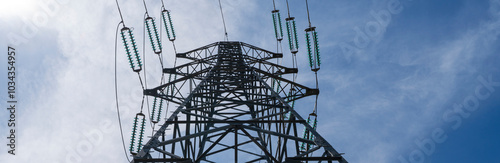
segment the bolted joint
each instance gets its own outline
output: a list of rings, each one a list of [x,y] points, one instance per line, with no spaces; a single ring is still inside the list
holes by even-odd
[[[294,17],[289,17],[284,19],[287,21],[292,20],[294,20]]]
[[[282,58],[283,56],[283,54],[281,53],[273,53],[272,59],[273,58]]]
[[[176,57],[182,58],[186,58],[187,54],[185,53],[178,53],[177,52]]]
[[[306,92],[306,96],[313,95],[318,95],[320,91],[318,90],[320,89],[307,89]]]
[[[176,69],[177,68],[164,68],[163,71],[163,73],[173,74],[177,74]]]
[[[160,94],[158,94],[156,89],[147,89],[143,91],[144,96],[145,95],[153,96],[157,96]]]
[[[290,73],[298,73],[298,68],[285,68],[285,74]]]
[[[304,32],[315,31],[315,28],[317,27],[311,27],[304,30],[306,31]]]

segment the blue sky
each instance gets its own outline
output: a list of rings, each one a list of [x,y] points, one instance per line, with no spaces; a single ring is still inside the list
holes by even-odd
[[[319,122],[318,131],[350,162],[393,162],[397,163],[414,162],[436,163],[447,162],[499,162],[500,146],[500,72],[498,65],[500,59],[500,0],[360,0],[356,1],[340,0],[309,0],[312,24],[318,29],[323,65],[319,73],[321,94],[319,98]],[[114,42],[116,26],[120,19],[114,1],[21,0],[13,2],[0,1],[0,45],[6,49],[7,45],[15,46],[18,53],[18,79],[20,107],[18,111],[18,155],[9,156],[4,145],[0,148],[0,162],[67,162],[67,158],[75,162],[125,162],[114,105],[113,73],[114,67]],[[218,41],[223,40],[223,28],[217,1],[182,1],[166,0],[167,9],[171,10],[177,34],[176,46],[179,53]],[[240,41],[274,51],[276,47],[271,18],[272,2],[263,0],[248,1],[238,0],[232,1],[222,0],[230,40]],[[128,67],[122,48],[119,43],[118,60],[118,71],[120,100],[125,136],[129,136],[131,120],[140,105],[141,91],[136,76]],[[137,38],[142,38],[141,32],[144,9],[141,1],[119,0],[127,26],[134,27]],[[301,33],[298,82],[308,86],[314,86],[313,76],[306,62],[303,33]],[[291,15],[296,17],[299,32],[308,27],[304,0],[289,0]],[[152,81],[160,75],[160,66],[150,57],[147,72],[152,77],[148,85],[158,85]],[[301,100],[297,105],[297,111],[304,116],[311,113],[313,97]],[[158,1],[146,0],[150,12],[158,18],[161,5]],[[165,62],[172,66],[173,48],[165,39],[164,46],[167,52]],[[284,65],[291,66],[291,57],[284,43]],[[0,137],[6,137],[8,127],[5,122],[0,122]],[[285,15],[285,4],[283,0],[277,0],[277,8]],[[4,121],[8,116],[6,111],[2,109],[0,119]],[[391,19],[376,17],[384,14]],[[5,56],[0,64],[6,66]],[[1,96],[5,109],[5,96]],[[1,69],[1,74],[6,74],[6,69]],[[0,83],[6,83],[6,79],[2,78]]]

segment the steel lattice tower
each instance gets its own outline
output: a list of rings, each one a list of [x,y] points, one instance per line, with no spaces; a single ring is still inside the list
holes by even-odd
[[[297,73],[298,69],[283,67],[268,60],[282,57],[282,53],[275,53],[241,42],[217,42],[185,53],[177,53],[176,57],[191,60],[187,63],[173,68],[164,68],[163,73],[178,76],[175,80],[152,89],[143,90],[145,95],[152,96],[177,104],[177,108],[153,135],[135,156],[133,162],[241,162],[330,162],[334,161],[344,163],[348,162],[315,130],[315,126],[300,116],[291,106],[294,101],[307,96],[320,94],[318,89],[312,89],[286,79],[282,75],[293,73]],[[309,134],[307,138],[301,136],[302,131]]]

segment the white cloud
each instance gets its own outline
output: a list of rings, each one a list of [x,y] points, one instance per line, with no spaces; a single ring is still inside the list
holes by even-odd
[[[414,144],[415,139],[428,136],[431,130],[442,125],[441,118],[444,110],[451,108],[454,101],[448,101],[455,98],[459,91],[472,91],[477,75],[489,72],[479,72],[481,65],[477,64],[491,57],[491,50],[495,48],[494,42],[498,39],[499,31],[499,24],[498,17],[483,23],[476,28],[465,31],[459,37],[441,38],[443,43],[437,45],[419,44],[412,44],[412,46],[421,46],[419,51],[408,51],[406,47],[396,47],[401,44],[385,40],[378,44],[381,47],[392,47],[390,54],[381,54],[383,57],[366,62],[367,66],[357,64],[351,65],[349,70],[341,69],[329,74],[323,73],[329,77],[323,77],[323,87],[331,87],[335,88],[334,94],[321,94],[322,99],[332,99],[323,105],[323,112],[336,122],[319,122],[326,123],[319,127],[324,129],[324,133],[336,141],[342,151],[347,153],[346,157],[353,162],[396,162],[399,155],[407,156],[407,151],[416,148]],[[371,50],[366,50],[367,55],[377,55],[381,51]],[[395,37],[402,42],[406,42],[405,38]],[[393,43],[389,46],[383,45],[387,43]],[[459,103],[463,101],[455,101]]]

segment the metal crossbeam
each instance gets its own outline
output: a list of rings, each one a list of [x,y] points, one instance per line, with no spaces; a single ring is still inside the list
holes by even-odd
[[[307,96],[319,94],[319,90],[307,87],[286,79],[282,75],[299,72],[297,70],[274,64],[267,60],[283,57],[281,53],[275,53],[241,42],[218,42],[184,53],[178,53],[177,57],[191,60],[191,62],[172,68],[164,68],[163,73],[182,76],[178,79],[151,89],[144,90],[145,95],[161,98],[180,105],[176,109],[143,147],[141,151],[134,156],[134,162],[227,162],[230,158],[236,161],[252,162],[263,160],[270,162],[295,162],[303,160],[310,161],[335,161],[346,163],[345,159],[294,110],[288,103]],[[303,138],[296,133],[302,130],[310,130],[314,138],[313,140]],[[305,151],[300,150],[299,143],[307,143],[311,148]],[[155,158],[154,151],[164,154],[159,158]],[[325,153],[314,152],[322,148]],[[273,82],[281,83],[274,86]]]

